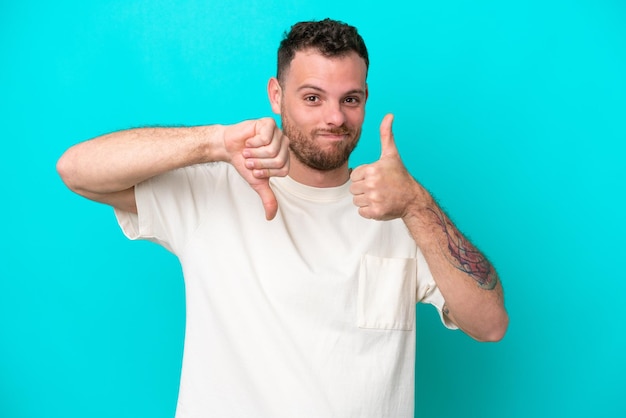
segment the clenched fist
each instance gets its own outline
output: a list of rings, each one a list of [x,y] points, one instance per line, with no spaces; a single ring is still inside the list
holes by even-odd
[[[273,176],[286,176],[289,171],[289,162],[288,139],[276,125],[273,118],[263,118],[262,119],[245,121],[232,125],[226,126],[224,130],[223,143],[225,154],[224,160],[232,164],[240,174],[260,196],[266,213],[266,219],[270,220],[274,218],[278,209],[276,198],[269,184],[269,178]]]

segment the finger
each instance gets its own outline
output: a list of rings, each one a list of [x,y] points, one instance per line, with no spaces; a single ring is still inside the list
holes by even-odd
[[[281,131],[277,129],[274,119],[270,118],[264,118],[256,121],[255,128],[255,134],[251,137],[245,142],[245,146],[249,148],[256,148],[268,145],[272,143],[276,139],[277,133]]]
[[[361,208],[368,207],[370,204],[369,200],[362,194],[358,195],[353,196],[353,204],[359,208]]]
[[[282,153],[282,145],[279,140],[276,140],[267,145],[249,148],[243,148],[242,155],[246,158],[272,158],[285,153]]]
[[[365,188],[362,181],[358,181],[360,182],[352,182],[349,189],[350,193],[354,196],[360,195],[364,195],[365,193]]]
[[[285,154],[272,158],[246,158],[244,162],[247,169],[254,170],[272,170],[272,172],[280,172],[284,171],[288,172],[289,168],[289,154]]]
[[[272,177],[284,177],[288,175],[288,168],[286,167],[276,169],[271,169],[267,168],[263,169],[253,169],[252,174],[255,178],[260,179],[264,179]]]
[[[272,220],[276,216],[278,208],[278,204],[275,196],[270,186],[268,181],[262,183],[252,186],[257,193],[260,197],[265,210],[266,218],[268,220]]]
[[[288,145],[286,141],[277,149],[269,151],[264,147],[256,149],[246,149],[242,152],[245,159],[245,166],[249,169],[268,169],[289,170],[289,162],[290,158]]]
[[[387,114],[383,119],[380,126],[381,150],[381,157],[388,155],[394,155],[398,154],[397,148],[395,144],[394,136],[392,130],[392,126],[394,118],[394,114]]]
[[[254,151],[271,145],[271,138],[261,134],[256,134],[245,141],[244,147],[244,152],[256,152]]]
[[[366,219],[372,219],[372,215],[371,214],[368,206],[363,206],[365,207],[359,207],[358,210],[359,215]]]
[[[242,153],[245,158],[273,158],[278,156],[284,158],[289,154],[289,144],[288,139],[279,129],[275,128],[272,136],[266,139],[269,134],[259,134],[246,142],[246,148],[243,149]]]
[[[360,181],[364,179],[365,177],[365,165],[362,165],[352,170],[351,174],[350,175],[350,179],[354,182]]]

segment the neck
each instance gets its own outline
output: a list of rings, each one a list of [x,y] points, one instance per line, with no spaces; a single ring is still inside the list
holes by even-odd
[[[300,183],[308,186],[320,188],[335,187],[341,186],[347,182],[350,174],[347,162],[338,168],[333,170],[325,171],[316,170],[303,164],[292,155],[291,154],[289,175],[292,179]]]

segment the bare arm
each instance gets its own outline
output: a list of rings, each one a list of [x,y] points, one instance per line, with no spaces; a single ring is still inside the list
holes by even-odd
[[[288,140],[276,126],[272,118],[264,118],[226,126],[220,125],[179,128],[140,128],[111,133],[73,146],[62,155],[57,164],[57,169],[65,184],[73,191],[85,197],[131,212],[137,212],[134,194],[135,185],[156,175],[178,168],[200,163],[220,161],[230,162],[260,196],[266,209],[266,216],[269,220],[275,216],[277,208],[276,200],[269,186],[268,177],[276,175],[286,175],[288,171]]]
[[[354,202],[359,208],[359,213],[366,218],[382,220],[402,218],[425,257],[437,284],[445,299],[444,314],[469,335],[480,341],[498,341],[503,337],[508,325],[508,316],[504,307],[502,286],[495,270],[487,258],[463,236],[440,208],[425,188],[412,178],[404,166],[396,149],[391,128],[393,117],[388,114],[381,125],[382,154],[380,160],[372,164],[359,167],[352,172]]]

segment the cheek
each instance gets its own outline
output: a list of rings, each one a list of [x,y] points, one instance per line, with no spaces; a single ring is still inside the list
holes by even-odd
[[[353,111],[347,113],[346,116],[352,126],[360,128],[363,123],[365,115],[364,109],[353,109]]]
[[[303,129],[315,126],[318,120],[318,112],[316,108],[312,107],[299,106],[295,106],[288,110],[289,117],[293,122]]]

